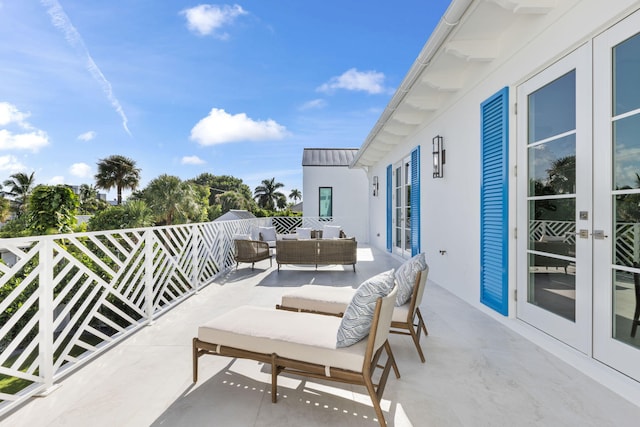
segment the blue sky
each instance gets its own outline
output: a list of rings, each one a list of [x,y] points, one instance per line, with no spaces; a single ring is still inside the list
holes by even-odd
[[[286,195],[293,187],[302,191],[302,148],[360,147],[449,4],[449,0],[350,1],[262,0],[227,3],[201,3],[197,1],[119,0],[0,0],[0,182],[16,172],[34,172],[38,184],[93,184],[98,159],[117,153],[134,159],[142,171],[141,187],[164,172],[187,180],[203,172],[240,177],[252,190],[265,178],[283,182]]]

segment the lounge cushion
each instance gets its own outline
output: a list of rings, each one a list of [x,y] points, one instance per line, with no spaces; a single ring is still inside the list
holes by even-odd
[[[198,327],[198,338],[202,341],[264,354],[277,353],[279,357],[305,361],[329,367],[333,367],[356,371],[362,370],[368,340],[363,340],[353,346],[336,349],[336,333],[340,325],[341,319],[337,317],[305,313],[299,313],[269,308],[249,306],[240,306]]]
[[[261,239],[268,242],[272,241],[276,241],[276,234],[275,227],[259,227],[259,231],[261,235]]]
[[[281,306],[295,308],[304,311],[316,311],[335,314],[344,313],[347,307],[351,301],[357,289],[350,287],[337,287],[325,285],[304,285],[281,296]]]
[[[395,279],[398,285],[397,299],[395,305],[398,306],[402,306],[410,300],[418,272],[427,268],[425,253],[421,253],[404,262],[395,273]]]
[[[324,225],[323,228],[322,238],[325,239],[332,239],[339,238],[340,236],[341,226]]]
[[[300,227],[296,229],[296,233],[298,237],[298,239],[311,239],[311,233],[312,229],[310,228],[302,228]]]
[[[340,348],[353,345],[367,336],[369,332],[375,309],[377,298],[386,296],[393,290],[394,284],[394,270],[392,269],[372,277],[361,284],[356,291],[351,301],[347,307],[340,323],[340,327],[337,332],[337,347]]]

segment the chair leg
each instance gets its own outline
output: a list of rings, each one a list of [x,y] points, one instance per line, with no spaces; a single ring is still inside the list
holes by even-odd
[[[632,325],[631,336],[634,339],[637,331],[638,324],[640,324],[640,303],[639,301],[636,305],[635,313],[634,314],[634,318],[632,322]]]
[[[386,423],[383,412],[381,408],[379,400],[373,383],[371,377],[365,375],[363,379],[368,392],[372,401],[379,423],[381,427],[386,427]]]
[[[275,353],[271,355],[271,360],[272,378],[271,385],[272,403],[276,403],[277,401],[277,379],[279,371],[278,372],[278,367],[276,363],[276,357]]]
[[[416,332],[415,328],[414,330],[414,325],[410,324],[409,327],[409,331],[414,343],[417,350],[422,363],[425,363],[425,357],[422,351],[419,341],[419,337],[420,329]]]
[[[197,346],[196,341],[197,343],[197,338],[193,338],[192,348],[193,364],[193,382],[196,383],[198,378],[198,353]]]
[[[428,336],[428,331],[426,327],[426,325],[424,321],[419,308],[417,308],[416,312],[419,319],[419,324],[418,322],[419,327],[421,326],[426,336],[427,334]]]
[[[392,352],[391,347],[388,341],[386,341],[385,345],[385,349],[387,353],[387,357],[391,360],[392,365],[396,378],[399,379],[400,377],[400,373],[398,368],[394,357]]]

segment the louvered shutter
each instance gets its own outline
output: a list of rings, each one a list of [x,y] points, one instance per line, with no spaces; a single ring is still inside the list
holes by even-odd
[[[390,164],[387,168],[386,185],[386,203],[387,207],[386,212],[387,219],[386,220],[386,243],[387,251],[392,252],[392,211],[393,207],[392,204],[393,182],[392,180],[393,176],[392,167]]]
[[[420,251],[421,246],[420,243],[420,145],[411,152],[411,186],[410,203],[411,215],[410,219],[411,233],[411,248],[412,256],[417,255]]]
[[[506,87],[481,104],[481,165],[482,169],[481,178],[481,257],[480,261],[481,273],[481,302],[505,316],[508,315],[508,89]]]

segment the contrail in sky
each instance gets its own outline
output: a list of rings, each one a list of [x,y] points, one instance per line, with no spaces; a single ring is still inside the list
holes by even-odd
[[[128,120],[120,103],[113,93],[112,87],[91,56],[80,34],[73,25],[57,0],[41,0],[41,3],[47,8],[47,12],[50,16],[53,25],[64,33],[67,42],[85,57],[87,61],[87,68],[93,77],[102,88],[103,91],[116,111],[121,116],[123,126],[126,132],[131,136],[131,133],[127,126]]]

